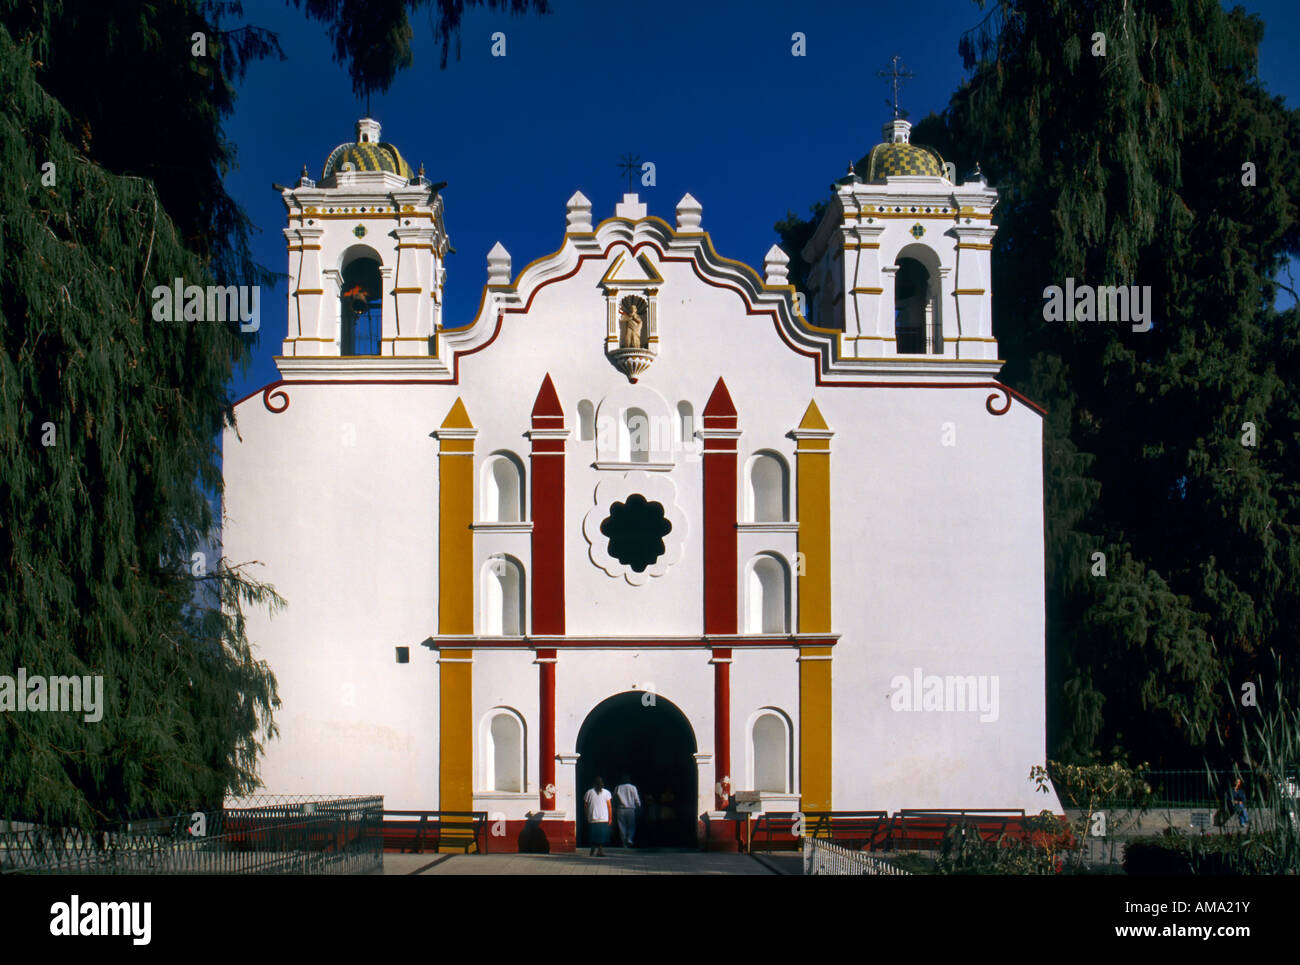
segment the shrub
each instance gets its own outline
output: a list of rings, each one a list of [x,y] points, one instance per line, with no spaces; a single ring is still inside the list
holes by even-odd
[[[950,875],[1044,875],[1060,873],[1064,865],[1064,858],[1060,853],[1063,847],[1071,846],[1074,838],[1064,821],[1049,812],[1044,812],[1038,816],[1025,819],[1023,837],[1004,833],[993,841],[985,841],[974,826],[955,825],[945,833],[936,863],[936,873]]]
[[[1264,875],[1288,873],[1288,851],[1282,830],[1229,835],[1190,835],[1180,829],[1169,828],[1160,834],[1135,839],[1126,846],[1123,861],[1124,870],[1131,875]]]

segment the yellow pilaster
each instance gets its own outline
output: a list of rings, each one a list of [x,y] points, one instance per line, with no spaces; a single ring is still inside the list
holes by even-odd
[[[472,522],[473,518],[474,443],[476,433],[461,399],[457,399],[436,435],[439,442],[439,635],[474,633],[474,590]],[[472,686],[472,649],[441,649],[439,657],[440,683],[440,754],[439,809],[465,812],[473,809],[472,782],[473,767]]]
[[[810,403],[798,428],[793,433],[796,440],[798,547],[802,562],[798,577],[798,632],[802,634],[831,633],[831,583],[830,441],[832,434],[814,401]],[[807,811],[831,810],[832,764],[832,723],[831,648],[827,646],[801,646],[800,651],[800,772],[801,810]]]
[[[831,783],[832,768],[831,749],[832,720],[831,715],[831,647],[801,647],[799,659],[800,671],[800,757],[801,763],[800,784],[801,794],[800,809],[805,812],[832,810]]]

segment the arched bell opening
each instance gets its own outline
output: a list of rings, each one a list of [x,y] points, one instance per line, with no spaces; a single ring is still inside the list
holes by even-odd
[[[380,354],[382,330],[382,283],[379,260],[365,253],[346,261],[341,274],[341,356],[376,356]]]
[[[943,354],[942,325],[939,306],[939,290],[935,274],[918,259],[904,256],[897,259],[898,270],[895,277],[895,328],[897,354]]]

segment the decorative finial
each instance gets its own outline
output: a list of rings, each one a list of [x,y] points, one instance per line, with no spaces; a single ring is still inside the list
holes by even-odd
[[[850,177],[856,175],[855,169],[854,162],[850,161],[848,165],[846,174]]]
[[[879,71],[877,76],[889,78],[893,93],[892,105],[894,118],[906,117],[906,112],[900,110],[898,102],[899,89],[903,80],[913,78],[913,74],[907,71],[906,67],[901,62],[901,56],[896,54],[891,57],[891,69],[884,71]],[[886,104],[891,105],[890,100],[886,98]]]
[[[310,178],[307,165],[304,163],[300,174],[299,187],[315,187],[315,182]]]
[[[418,172],[418,175],[422,180],[425,176],[425,168],[423,162],[421,162]]]

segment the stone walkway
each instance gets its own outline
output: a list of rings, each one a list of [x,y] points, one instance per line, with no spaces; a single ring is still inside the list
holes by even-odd
[[[769,875],[775,872],[749,855],[690,851],[648,851],[607,848],[605,858],[589,857],[585,850],[577,853],[541,855],[535,854],[440,855],[434,854],[384,854],[384,875],[691,875]]]

